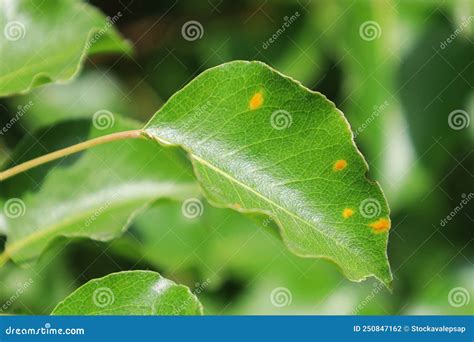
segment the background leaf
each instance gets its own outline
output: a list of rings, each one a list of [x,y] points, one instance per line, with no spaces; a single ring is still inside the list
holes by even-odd
[[[115,29],[98,10],[87,4],[73,0],[38,1],[20,0],[16,1],[1,1],[0,6],[0,25],[4,34],[0,35],[0,97],[28,91],[32,87],[51,82],[64,82],[75,76],[81,67],[86,53],[115,52],[129,53],[131,48],[128,43],[123,41]]]
[[[2,195],[6,202],[0,215],[6,223],[7,244],[0,258],[3,263],[10,258],[16,262],[25,262],[34,260],[50,242],[58,236],[79,237],[87,237],[99,240],[108,240],[120,234],[129,221],[132,215],[159,197],[180,198],[192,197],[197,191],[192,175],[185,166],[187,162],[174,150],[159,148],[155,143],[141,139],[128,141],[121,141],[99,146],[83,154],[79,160],[77,156],[72,156],[76,162],[69,166],[71,159],[56,161],[65,166],[49,170],[46,177],[41,170],[33,170],[33,175],[29,174],[19,175],[28,179],[30,186],[25,189],[23,183],[17,183],[15,178],[2,183]],[[115,115],[109,127],[92,125],[89,138],[134,128],[137,124],[129,120],[124,120]],[[48,136],[55,138],[59,135],[64,139],[63,130],[65,126],[61,125],[55,135],[51,129]],[[15,208],[21,211],[13,215],[9,214]],[[76,121],[70,125],[78,127]],[[24,156],[19,150],[17,156]],[[69,133],[75,132],[68,128]]]
[[[385,251],[390,225],[388,208],[380,188],[366,179],[367,165],[354,145],[349,127],[340,111],[321,94],[311,92],[292,80],[281,75],[262,63],[254,62],[231,62],[205,72],[171,98],[146,126],[146,131],[158,141],[182,146],[189,152],[197,175],[211,203],[246,212],[260,212],[270,215],[280,226],[283,239],[291,250],[299,255],[310,257],[324,257],[337,263],[349,279],[358,281],[372,274],[388,284],[392,280]]]
[[[202,307],[198,300],[187,287],[178,285],[155,272],[145,271],[129,271],[111,274],[105,277],[91,281],[82,286],[60,303],[53,311],[52,315],[198,315],[202,314]]]
[[[27,94],[13,97],[9,100],[12,108],[23,108],[26,104],[31,104],[22,119],[22,123],[25,129],[30,130],[35,130],[41,127],[47,127],[59,122],[73,119],[88,118],[93,118],[94,114],[101,111],[107,111],[122,114],[130,112],[130,105],[125,99],[125,92],[119,82],[113,76],[103,77],[101,72],[97,71],[90,71],[82,74],[78,77],[67,84],[49,84],[33,90]]]

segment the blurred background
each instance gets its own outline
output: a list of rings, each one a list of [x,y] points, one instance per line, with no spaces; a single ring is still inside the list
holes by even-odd
[[[232,60],[260,60],[327,96],[344,112],[354,131],[356,142],[368,161],[371,178],[380,182],[391,208],[392,225],[388,253],[394,277],[393,294],[374,279],[353,283],[344,278],[335,265],[323,260],[299,258],[288,252],[281,242],[256,222],[228,210],[205,207],[202,216],[195,220],[188,220],[180,214],[181,204],[161,199],[139,215],[122,237],[107,243],[78,239],[74,240],[58,239],[35,266],[24,269],[10,263],[0,269],[0,303],[7,303],[21,287],[23,293],[8,305],[7,313],[48,314],[58,301],[89,280],[120,270],[149,269],[190,287],[203,302],[206,314],[474,314],[474,266],[473,156],[474,125],[471,121],[474,106],[473,79],[473,1],[436,1],[387,0],[373,1],[249,1],[172,1],[90,1],[111,18],[121,12],[115,26],[136,48],[132,56],[109,54],[88,57],[79,78],[65,85],[46,85],[28,94],[0,100],[0,125],[6,124],[21,105],[34,101],[26,116],[5,135],[0,137],[0,163],[6,163],[20,153],[25,160],[84,139],[89,135],[93,113],[105,110],[145,123],[170,96],[207,68]],[[41,182],[25,182],[14,191],[36,191]],[[58,167],[68,168],[78,159],[79,154]],[[51,165],[37,171],[39,181]]]

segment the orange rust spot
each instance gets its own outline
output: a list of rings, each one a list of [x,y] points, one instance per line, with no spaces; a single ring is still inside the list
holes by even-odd
[[[390,220],[383,218],[380,219],[368,225],[373,228],[373,232],[376,233],[381,233],[389,230],[391,225],[391,224]]]
[[[347,161],[343,159],[342,160],[338,160],[334,163],[333,170],[336,171],[340,171],[347,167]]]
[[[258,92],[254,94],[254,96],[250,99],[249,106],[252,111],[261,107],[263,103],[263,96],[261,92]]]
[[[345,208],[342,213],[342,216],[346,219],[350,217],[354,214],[354,211],[353,210],[349,208]]]
[[[235,203],[231,206],[235,209],[237,209],[237,210],[242,208],[242,207],[239,203]]]

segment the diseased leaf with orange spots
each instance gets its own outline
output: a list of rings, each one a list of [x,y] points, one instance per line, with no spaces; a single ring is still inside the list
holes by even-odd
[[[323,95],[306,89],[302,85],[259,62],[235,61],[206,71],[170,99],[144,128],[149,136],[164,144],[179,145],[189,152],[197,177],[208,199],[217,206],[227,207],[246,213],[264,213],[271,217],[279,226],[282,239],[291,251],[300,256],[325,258],[334,261],[349,279],[359,281],[369,276],[375,276],[389,286],[392,279],[386,252],[390,222],[388,205],[378,184],[365,178],[368,166],[355,145],[349,125],[341,112]]]

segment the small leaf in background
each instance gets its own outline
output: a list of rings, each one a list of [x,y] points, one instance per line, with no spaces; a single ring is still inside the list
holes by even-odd
[[[80,69],[86,54],[106,52],[118,52],[127,53],[132,49],[127,42],[123,40],[113,26],[122,16],[121,12],[107,19],[100,11],[88,4],[78,1],[62,0],[50,1],[32,0],[0,1],[0,27],[4,33],[0,35],[0,97],[26,92],[33,87],[52,82],[64,82],[74,77]]]
[[[99,279],[92,280],[82,286],[57,305],[51,315],[202,315],[202,307],[195,295],[185,286],[178,285],[155,272],[147,271],[126,271],[111,274]]]
[[[189,152],[199,181],[211,203],[244,212],[268,214],[279,224],[283,240],[294,254],[307,257],[322,257],[334,261],[349,279],[357,281],[373,275],[389,285],[392,279],[387,258],[386,249],[390,225],[389,210],[380,186],[366,178],[367,165],[354,144],[349,126],[341,112],[321,94],[309,91],[298,83],[280,74],[262,63],[237,61],[221,65],[202,74],[170,99],[145,127],[146,132],[161,143],[179,145]]]

